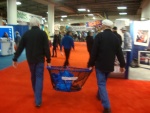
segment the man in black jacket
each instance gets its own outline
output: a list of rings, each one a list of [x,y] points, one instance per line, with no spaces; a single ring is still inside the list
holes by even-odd
[[[125,63],[123,55],[120,44],[118,39],[115,35],[111,30],[111,26],[113,25],[113,22],[107,19],[102,21],[102,26],[104,30],[104,32],[102,32],[96,35],[90,58],[88,65],[89,69],[93,69],[92,68],[95,64],[96,73],[98,88],[99,96],[101,100],[102,104],[102,105],[104,108],[104,109],[103,113],[111,113],[110,104],[106,88],[106,82],[110,72],[114,71],[114,65],[115,57],[116,55],[120,63],[120,71],[123,72],[125,71]]]
[[[120,47],[122,44],[122,39],[121,35],[117,33],[117,27],[115,26],[114,25],[113,29],[112,29],[114,34],[118,37],[120,43]]]
[[[49,67],[50,66],[50,62],[51,60],[50,55],[50,51],[49,47],[48,38],[45,32],[41,30],[40,31],[39,25],[40,27],[40,21],[36,18],[33,17],[30,22],[30,24],[32,28],[26,32],[25,33],[22,38],[13,59],[13,66],[16,67],[17,67],[17,60],[20,55],[25,48],[26,52],[26,55],[28,64],[30,69],[31,75],[32,87],[34,92],[35,100],[36,107],[40,107],[40,106],[42,102],[42,97],[43,81],[43,77],[44,67],[45,55],[47,59],[47,63]]]

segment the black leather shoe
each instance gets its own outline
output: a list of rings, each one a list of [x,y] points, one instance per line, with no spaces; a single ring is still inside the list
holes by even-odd
[[[109,108],[104,108],[104,109],[103,113],[111,113],[111,109]]]
[[[37,104],[34,106],[38,108],[41,107],[41,102],[40,104]]]
[[[97,92],[97,96],[96,96],[99,101],[101,101],[101,99],[99,95],[99,92]]]

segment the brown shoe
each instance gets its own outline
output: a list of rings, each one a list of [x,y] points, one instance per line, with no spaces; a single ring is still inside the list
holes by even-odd
[[[111,113],[111,109],[109,108],[104,108],[104,109],[103,113]]]

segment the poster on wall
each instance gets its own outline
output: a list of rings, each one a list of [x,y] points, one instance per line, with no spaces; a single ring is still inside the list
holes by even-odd
[[[150,29],[148,25],[150,24],[150,22],[148,21],[145,21],[141,22],[135,22],[134,27],[134,45],[147,46],[148,46],[150,38]]]
[[[138,62],[139,66],[143,68],[150,69],[150,51],[139,51],[138,54]]]

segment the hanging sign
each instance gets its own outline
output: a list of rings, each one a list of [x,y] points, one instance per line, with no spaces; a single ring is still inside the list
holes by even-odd
[[[71,26],[73,32],[74,31],[86,31],[86,26]]]
[[[102,21],[101,20],[97,20],[97,21],[90,22],[86,22],[86,26],[89,27],[99,26],[102,25]]]
[[[20,21],[26,22],[30,22],[30,19],[33,17],[35,17],[39,19],[41,23],[42,21],[42,16],[40,16],[32,14],[25,12],[17,10],[17,20]]]

